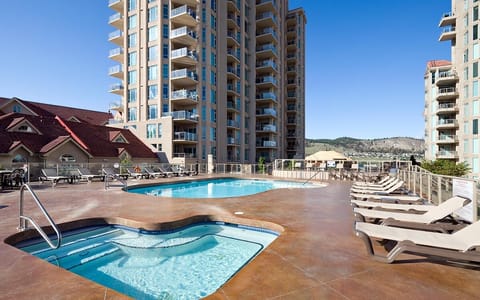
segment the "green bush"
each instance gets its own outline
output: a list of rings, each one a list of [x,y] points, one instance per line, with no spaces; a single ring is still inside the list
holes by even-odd
[[[454,161],[442,159],[432,161],[422,161],[421,167],[435,174],[452,176],[461,177],[466,175],[469,173],[470,169],[469,165],[465,162],[457,163]]]

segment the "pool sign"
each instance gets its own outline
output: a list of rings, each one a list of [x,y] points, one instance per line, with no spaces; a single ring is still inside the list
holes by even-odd
[[[453,196],[460,196],[471,200],[471,202],[465,206],[456,211],[455,214],[461,218],[465,220],[473,223],[475,221],[474,218],[473,199],[474,199],[473,195],[474,191],[474,183],[473,181],[458,179],[453,179]]]

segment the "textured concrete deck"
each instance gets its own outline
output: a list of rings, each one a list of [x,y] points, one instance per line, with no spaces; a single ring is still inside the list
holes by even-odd
[[[171,199],[124,193],[118,187],[105,191],[101,182],[74,184],[59,184],[55,189],[47,185],[35,187],[35,191],[57,223],[95,217],[120,218],[126,223],[156,227],[158,223],[174,221],[200,215],[211,219],[226,220],[235,220],[234,211],[244,211],[239,222],[248,224],[274,226],[270,223],[281,225],[284,231],[271,245],[208,299],[440,299],[479,299],[480,271],[441,263],[431,260],[405,255],[401,261],[390,265],[376,262],[368,257],[362,241],[353,234],[353,217],[348,195],[350,184],[346,182],[330,182],[327,187],[310,189],[281,189],[247,197],[220,199]],[[127,297],[27,254],[3,242],[5,238],[17,232],[19,191],[0,192],[0,238],[0,299],[122,299]],[[31,200],[26,202],[25,211],[41,219]]]

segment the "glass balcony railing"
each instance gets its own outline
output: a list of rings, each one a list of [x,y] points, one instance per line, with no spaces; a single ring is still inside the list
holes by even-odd
[[[112,15],[109,18],[109,23],[112,23],[113,22],[121,19],[121,15],[120,13],[116,13]]]
[[[260,77],[256,79],[256,82],[257,84],[268,83],[276,84],[277,82],[275,77],[271,76],[263,76],[265,77]]]
[[[257,46],[256,49],[257,52],[266,51],[271,51],[277,54],[277,50],[274,44],[265,44],[263,45]]]
[[[277,69],[277,66],[274,60],[262,60],[264,61],[257,62],[256,66],[257,68],[266,67],[272,67],[273,69]]]
[[[256,99],[260,100],[263,99],[271,99],[276,100],[277,98],[275,93],[271,92],[263,92],[265,93],[261,93],[256,95]]]
[[[190,111],[183,110],[181,111],[175,111],[167,113],[162,114],[162,116],[170,116],[174,119],[172,120],[185,120],[198,121],[198,114],[194,113]]]
[[[171,10],[170,14],[170,18],[173,18],[182,14],[186,14],[185,13],[189,15],[193,18],[196,19],[196,12],[192,9],[186,5],[184,5],[177,8]]]
[[[172,59],[182,57],[188,57],[196,61],[197,59],[197,55],[196,51],[192,50],[187,49],[189,48],[183,47],[185,48],[182,48],[171,51],[171,57]]]
[[[115,56],[118,55],[123,54],[123,52],[122,48],[118,47],[118,48],[111,49],[109,52],[109,57]]]
[[[188,69],[182,69],[178,70],[175,70],[171,72],[171,77],[172,79],[179,78],[189,78],[196,81],[198,79],[198,75],[195,72]]]
[[[119,30],[115,30],[117,31],[112,32],[109,34],[109,38],[110,40],[113,39],[118,38],[122,36],[122,32]]]
[[[115,65],[117,66],[113,66],[109,68],[109,74],[113,74],[117,73],[122,72],[122,66],[120,65]]]
[[[171,100],[182,99],[190,99],[196,101],[198,101],[198,94],[196,90],[189,90],[184,89],[180,90],[177,90],[172,92],[171,95]]]
[[[174,140],[178,140],[193,141],[197,141],[197,134],[188,132],[174,132]]]
[[[232,127],[239,128],[239,122],[236,121],[231,119],[227,119],[227,126]]]
[[[189,28],[185,26],[180,28],[179,28],[172,30],[171,29],[170,36],[171,38],[175,38],[181,36],[188,35],[195,39],[197,38],[197,34],[195,31],[187,29]]]

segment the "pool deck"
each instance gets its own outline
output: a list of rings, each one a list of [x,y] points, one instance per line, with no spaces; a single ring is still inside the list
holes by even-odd
[[[214,220],[238,221],[247,224],[284,228],[282,234],[265,250],[208,299],[451,299],[479,299],[480,269],[463,267],[403,254],[398,262],[391,264],[379,263],[368,257],[363,242],[354,235],[352,207],[348,204],[350,183],[345,181],[330,181],[326,187],[305,189],[280,189],[246,197],[219,199],[172,199],[125,193],[118,186],[105,191],[102,182],[67,184],[60,183],[54,188],[47,184],[41,185],[33,184],[34,190],[56,222],[63,223],[86,218],[109,218],[123,221],[127,224],[150,227],[160,223],[187,219],[192,216],[200,216]],[[9,191],[0,191],[0,288],[0,299],[127,299],[128,297],[36,258],[3,242],[5,238],[17,233],[19,190]],[[46,221],[32,203],[30,196],[26,194],[25,212],[46,225]],[[152,182],[156,180],[129,180],[130,184]],[[202,179],[206,175],[180,179]],[[174,179],[158,179],[162,183]],[[235,215],[240,210],[244,215]]]

